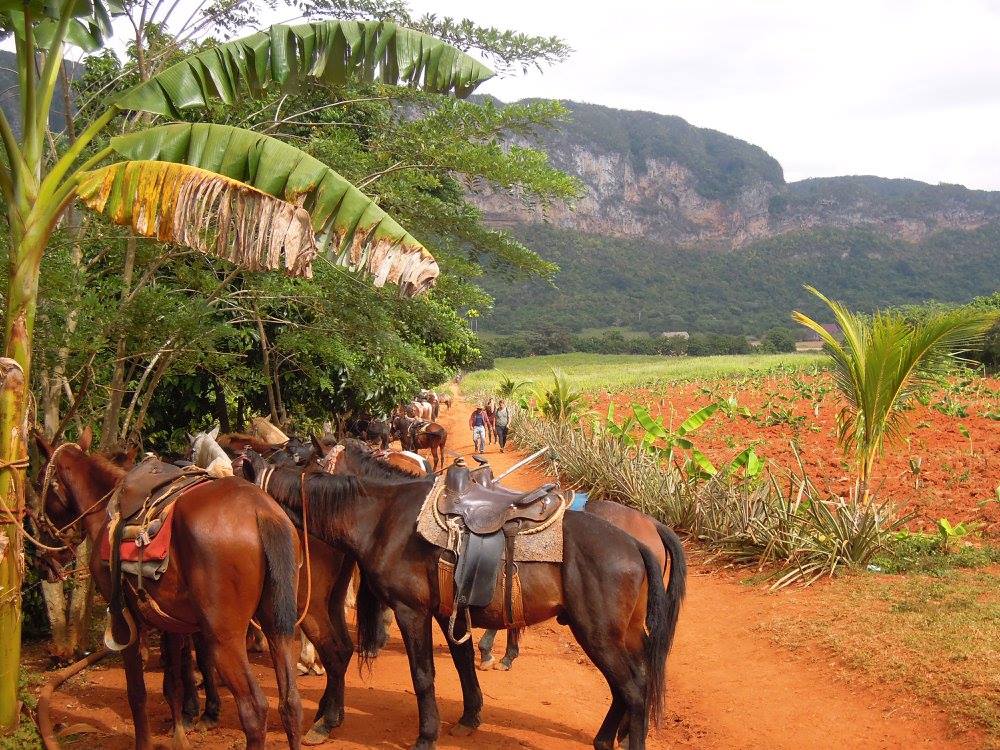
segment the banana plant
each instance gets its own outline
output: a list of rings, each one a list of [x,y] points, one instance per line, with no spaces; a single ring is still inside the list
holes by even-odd
[[[654,418],[646,407],[636,404],[632,407],[635,423],[643,428],[645,432],[638,446],[644,451],[655,455],[662,460],[672,462],[677,452],[682,451],[687,453],[684,469],[688,476],[699,479],[706,479],[717,476],[725,477],[743,471],[749,479],[757,478],[764,466],[764,462],[757,454],[752,444],[740,452],[726,465],[718,467],[700,450],[695,446],[690,436],[709,420],[717,411],[735,408],[733,401],[721,400],[712,403],[692,413],[674,430],[665,425],[662,417]],[[614,425],[618,429],[632,431],[627,421],[622,426]],[[609,409],[609,416],[613,424],[613,411]]]
[[[493,74],[489,68],[457,48],[424,33],[380,21],[330,20],[293,25],[279,24],[240,39],[204,49],[148,78],[114,100],[52,163],[44,159],[50,110],[68,44],[92,52],[104,46],[112,31],[112,18],[123,11],[117,0],[0,0],[0,20],[12,33],[16,52],[20,115],[17,129],[0,109],[0,182],[11,247],[0,374],[0,719],[0,735],[17,722],[17,673],[20,654],[21,527],[27,447],[26,421],[40,264],[53,231],[68,206],[76,201],[145,237],[193,248],[251,270],[282,270],[294,276],[310,276],[313,259],[321,254],[380,285],[391,281],[409,296],[428,289],[439,272],[433,256],[368,197],[338,173],[287,143],[239,128],[202,124],[164,125],[113,139],[105,148],[92,149],[95,139],[119,117],[133,112],[173,119],[218,100],[229,105],[307,76],[332,85],[350,80],[403,86],[464,97]]]

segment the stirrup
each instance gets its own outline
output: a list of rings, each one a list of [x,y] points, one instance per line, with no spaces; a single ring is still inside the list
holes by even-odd
[[[456,605],[452,611],[449,621],[447,637],[454,645],[461,645],[468,641],[471,637],[471,632],[472,628],[471,621],[471,616],[468,607],[463,607],[465,618],[466,632],[460,639],[456,639],[455,634],[455,628],[459,606]]]
[[[129,629],[129,638],[127,643],[123,644],[119,644],[115,639],[113,633],[113,618],[109,607],[107,611],[109,616],[108,623],[104,635],[104,642],[106,647],[113,652],[119,652],[123,651],[136,642],[137,633],[136,626],[131,613],[127,607],[122,609],[122,615]]]

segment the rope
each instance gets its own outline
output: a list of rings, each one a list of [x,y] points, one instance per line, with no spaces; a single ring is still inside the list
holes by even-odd
[[[299,628],[307,615],[311,601],[311,564],[309,538],[308,517],[307,477],[312,473],[307,470],[302,473],[300,480],[300,501],[302,508],[304,549],[304,556],[305,560],[307,589],[306,594],[306,602],[301,614],[294,625],[295,629]]]

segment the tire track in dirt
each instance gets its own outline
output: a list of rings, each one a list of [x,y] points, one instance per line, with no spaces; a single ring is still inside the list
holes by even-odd
[[[976,746],[975,738],[949,738],[946,716],[899,692],[877,693],[838,676],[839,670],[824,653],[790,652],[774,645],[756,625],[775,615],[777,598],[743,586],[723,575],[694,567],[669,667],[668,704],[664,726],[651,734],[649,747],[791,750],[807,748],[968,748]],[[536,748],[540,750],[589,747],[610,702],[607,685],[565,628],[551,622],[528,629],[522,640],[521,655],[512,672],[479,672],[485,700],[482,726],[471,738],[451,738],[446,731],[461,713],[461,691],[442,636],[436,632],[436,688],[444,729],[439,747],[485,750]],[[354,667],[348,672],[346,721],[326,748],[407,748],[417,732],[417,712],[405,653],[396,631],[370,676],[362,677]],[[99,726],[91,745],[112,750],[131,748],[131,723],[120,666],[110,666],[74,679],[52,705],[55,718],[67,725],[82,720]],[[188,734],[193,748],[216,750],[243,746],[233,701],[226,693],[222,728],[205,734]],[[449,430],[448,449],[467,456],[473,451],[468,423],[470,407],[458,398],[451,410],[443,410],[439,421]],[[268,748],[286,746],[278,721],[274,676],[264,656],[255,654],[254,669],[270,704]],[[161,741],[166,742],[168,712],[159,694],[160,674],[148,672],[150,714]],[[322,693],[325,678],[299,678],[307,726]],[[508,485],[525,490],[545,480],[540,473],[529,470],[511,476]],[[513,464],[520,455],[487,450],[497,473]]]

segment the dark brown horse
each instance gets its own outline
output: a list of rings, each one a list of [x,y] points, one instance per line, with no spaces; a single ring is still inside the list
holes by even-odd
[[[444,466],[444,452],[447,440],[447,431],[441,424],[414,419],[404,416],[395,416],[392,420],[392,437],[399,440],[403,450],[419,453],[420,450],[429,450],[431,454],[433,470],[437,470]]]
[[[231,477],[197,485],[178,497],[174,506],[169,566],[159,579],[143,581],[141,596],[134,586],[123,585],[125,609],[113,618],[115,634],[134,630],[124,651],[128,696],[135,726],[135,745],[138,750],[151,750],[153,743],[146,711],[146,693],[140,649],[142,630],[149,627],[163,631],[164,691],[174,720],[174,747],[187,748],[182,711],[185,692],[182,650],[185,634],[196,634],[236,701],[249,750],[263,750],[266,735],[267,703],[254,676],[246,654],[245,636],[250,620],[255,616],[268,638],[279,690],[279,711],[290,747],[299,748],[301,733],[301,705],[295,679],[295,644],[293,634],[296,617],[294,593],[298,575],[298,550],[293,527],[285,513],[261,490],[242,479]],[[79,525],[92,544],[90,572],[101,594],[111,602],[115,583],[99,552],[99,540],[108,533],[107,503],[126,471],[101,456],[89,454],[89,431],[79,444],[67,443],[54,448],[39,436],[36,441],[47,460],[43,473],[41,521],[51,534],[69,547]]]
[[[595,747],[610,750],[620,729],[633,750],[645,748],[649,719],[658,720],[665,691],[665,662],[673,637],[685,582],[683,550],[673,548],[668,588],[664,590],[661,565],[644,545],[593,515],[573,512],[565,515],[563,563],[519,563],[526,623],[533,624],[555,617],[569,625],[578,642],[609,682],[612,704],[595,740]],[[447,632],[447,619],[440,611],[437,569],[442,550],[426,542],[415,531],[417,515],[435,480],[413,477],[385,466],[358,447],[347,445],[337,458],[364,468],[353,476],[312,475],[305,481],[313,532],[329,544],[346,550],[358,560],[366,583],[359,592],[358,617],[362,653],[371,653],[369,645],[377,633],[377,607],[361,599],[384,601],[393,609],[406,646],[419,710],[419,735],[413,747],[419,750],[435,747],[441,726],[435,697],[431,623],[435,620]],[[471,640],[460,644],[448,642],[463,691],[464,712],[453,732],[467,734],[479,726],[482,703]],[[263,461],[256,457],[250,464],[257,482],[266,479],[268,493],[292,511],[301,510],[302,471],[281,467],[265,474]],[[472,613],[472,625],[485,628],[502,628],[501,613],[478,610]],[[464,624],[458,622],[455,636],[464,635]]]
[[[659,563],[663,572],[664,582],[668,584],[669,564],[675,557],[669,550],[681,549],[680,542],[672,530],[663,524],[635,509],[617,502],[593,499],[588,501],[582,510],[600,518],[625,532],[651,550]],[[504,671],[510,670],[514,660],[519,656],[519,643],[520,629],[508,629],[504,656],[498,663],[493,659],[492,650],[497,631],[488,629],[478,644],[480,655],[480,669],[498,669]]]

